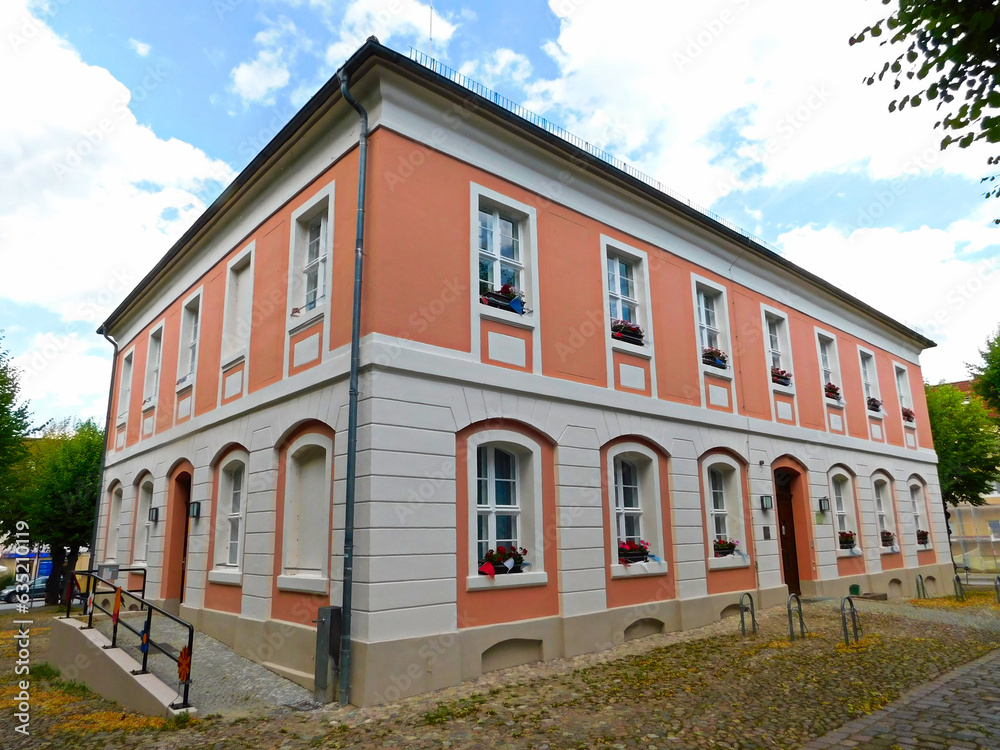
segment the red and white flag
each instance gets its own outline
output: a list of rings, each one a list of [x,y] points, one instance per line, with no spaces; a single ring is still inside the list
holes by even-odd
[[[485,562],[478,570],[489,576],[491,579],[495,579],[495,570],[491,562]]]

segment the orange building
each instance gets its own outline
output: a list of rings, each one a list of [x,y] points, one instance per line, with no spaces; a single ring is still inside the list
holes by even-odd
[[[451,685],[501,666],[593,651],[652,632],[694,627],[715,620],[748,590],[762,606],[783,603],[789,592],[843,596],[852,584],[897,596],[911,591],[918,572],[931,588],[950,577],[950,561],[918,356],[932,342],[786,260],[736,229],[562,134],[435,64],[433,70],[369,40],[344,66],[345,81],[369,114],[354,539],[352,701],[368,704]],[[312,685],[317,608],[342,602],[350,352],[359,165],[359,118],[334,78],[319,91],[177,243],[101,327],[117,346],[113,408],[95,559],[147,568],[149,595],[213,636],[305,685]],[[510,573],[483,575],[482,562],[501,545],[526,550]],[[627,542],[640,554],[618,553]]]

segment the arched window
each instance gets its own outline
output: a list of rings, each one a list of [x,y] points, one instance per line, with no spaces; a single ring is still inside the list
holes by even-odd
[[[326,592],[329,573],[333,442],[329,437],[316,433],[306,433],[292,442],[285,451],[282,556],[281,574],[278,581],[279,588],[319,592]]]
[[[668,555],[664,547],[663,525],[662,520],[659,454],[640,442],[620,442],[607,449],[607,483],[611,526],[608,539],[611,545],[612,577],[666,573]],[[619,558],[619,547],[627,542],[645,542],[649,554],[660,560],[650,559],[645,566],[624,565]]]
[[[615,483],[614,481],[615,525],[619,544],[626,542],[638,542],[643,539],[642,508],[640,502],[640,489],[639,470],[635,463],[622,457],[616,457],[614,461]]]
[[[123,488],[119,485],[113,490],[110,501],[109,518],[106,549],[105,552],[106,560],[112,561],[117,560],[120,529],[120,521],[121,509],[123,501]]]
[[[468,556],[467,586],[471,589],[498,586],[544,584],[547,580],[544,564],[544,537],[542,525],[542,448],[538,442],[514,430],[494,429],[471,433],[467,440],[469,501]],[[486,554],[500,546],[526,549],[522,572],[515,575],[490,577],[478,573]]]
[[[831,481],[834,503],[833,502],[837,531],[841,532],[854,531],[849,526],[848,518],[850,487],[849,479],[843,475],[834,475]]]
[[[705,496],[703,500],[708,541],[707,554],[710,568],[741,566],[749,565],[749,551],[751,546],[747,541],[747,529],[744,508],[743,468],[739,462],[725,454],[712,454],[704,459],[702,466],[702,479]],[[715,542],[731,541],[740,542],[736,548],[737,554],[731,557],[716,556]]]
[[[214,548],[215,566],[239,571],[242,567],[248,477],[247,476],[248,455],[242,451],[236,451],[225,457],[220,466],[218,474],[217,508],[215,515],[215,535]]]
[[[880,537],[882,552],[895,551],[895,546],[897,542],[894,507],[891,488],[888,478],[882,475],[874,475],[873,480],[873,490],[876,522]]]
[[[926,515],[926,498],[922,482],[916,477],[912,477],[909,481],[909,491],[916,538],[919,545],[930,546],[929,520]]]
[[[133,564],[143,564],[147,561],[151,531],[151,523],[149,519],[149,512],[152,504],[153,490],[153,481],[148,475],[146,479],[139,484],[137,508],[135,519],[135,538],[133,556]]]

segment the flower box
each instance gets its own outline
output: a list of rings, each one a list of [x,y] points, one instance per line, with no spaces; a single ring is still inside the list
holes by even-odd
[[[618,560],[619,564],[629,564],[648,561],[648,542],[641,540],[635,541],[618,542]]]
[[[839,386],[829,382],[824,385],[824,394],[827,399],[835,400],[839,402],[841,399],[841,394]]]
[[[524,312],[523,299],[518,296],[511,296],[498,292],[490,292],[481,295],[480,302],[491,307],[511,311],[521,316]]]
[[[839,544],[841,549],[853,549],[856,545],[856,534],[852,531],[841,531],[839,534]]]
[[[793,376],[792,373],[780,368],[772,366],[771,369],[771,378],[772,382],[786,387],[791,385],[791,381]]]
[[[881,543],[883,547],[893,547],[895,540],[895,533],[888,531],[884,530],[880,532]]]
[[[493,564],[494,575],[511,574],[519,573],[523,572],[521,565],[516,564],[509,569],[503,564]],[[479,575],[489,575],[484,570],[478,570]],[[484,565],[486,561],[480,561],[480,568]]]
[[[644,345],[644,333],[640,326],[632,322],[620,319],[611,319],[611,335],[613,339],[620,340],[632,344],[641,346]]]
[[[901,411],[902,417],[905,422],[912,423],[915,421],[915,414],[912,409],[906,407],[902,407]]]
[[[727,369],[728,355],[720,349],[713,347],[704,347],[702,354],[702,362],[707,365],[713,366],[722,369]]]
[[[918,544],[923,545],[927,545],[929,542],[929,532],[924,530],[916,530],[916,536]]]
[[[715,557],[725,557],[733,555],[736,552],[739,542],[735,540],[721,540],[717,539],[713,541],[713,546]]]
[[[882,401],[874,397],[867,397],[867,407],[869,411],[876,412],[881,412],[882,406]]]
[[[479,575],[490,575],[489,571],[481,569],[488,563],[492,566],[494,575],[521,573],[527,549],[516,547],[507,548],[501,544],[496,550],[489,549],[483,559],[479,561]],[[512,567],[508,568],[505,564],[509,559],[514,561]]]

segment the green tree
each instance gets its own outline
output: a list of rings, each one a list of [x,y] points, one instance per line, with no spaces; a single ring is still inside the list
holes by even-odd
[[[24,457],[25,447],[24,440],[30,430],[31,415],[27,403],[18,404],[19,388],[19,373],[10,360],[9,353],[0,346],[0,502],[9,497],[15,486],[14,469]],[[0,344],[2,344],[2,335],[0,335]]]
[[[892,112],[934,101],[942,117],[934,124],[943,130],[942,149],[956,142],[962,149],[981,139],[993,144],[1000,141],[1000,14],[994,0],[897,0],[899,6],[885,17],[850,38],[851,45],[863,42],[870,37],[889,47],[890,55],[879,71],[873,73],[864,80],[869,85],[889,77],[902,95],[891,100],[888,108]],[[994,175],[982,179],[992,183],[985,196],[997,195],[1000,188]],[[1000,163],[1000,157],[990,157],[988,164]],[[882,0],[888,6],[892,0]]]
[[[973,380],[972,389],[983,401],[992,412],[995,418],[1000,418],[1000,327],[996,333],[987,340],[985,349],[980,350],[981,359],[979,363],[967,365],[969,373]]]
[[[95,509],[99,494],[99,472],[104,444],[103,431],[91,420],[70,427],[68,420],[48,427],[40,437],[28,441],[26,456],[16,468],[18,487],[10,496],[11,502],[0,504],[0,529],[11,530],[18,520],[27,522],[32,543],[49,546],[53,564],[46,594],[46,603],[55,604],[65,589],[64,571],[74,571],[80,548],[90,543]]]
[[[925,386],[930,425],[938,461],[938,471],[943,501],[955,505],[964,502],[974,505],[983,505],[982,495],[989,492],[1000,473],[1000,435],[985,406],[978,397],[972,396],[967,403],[965,394],[950,385]]]

